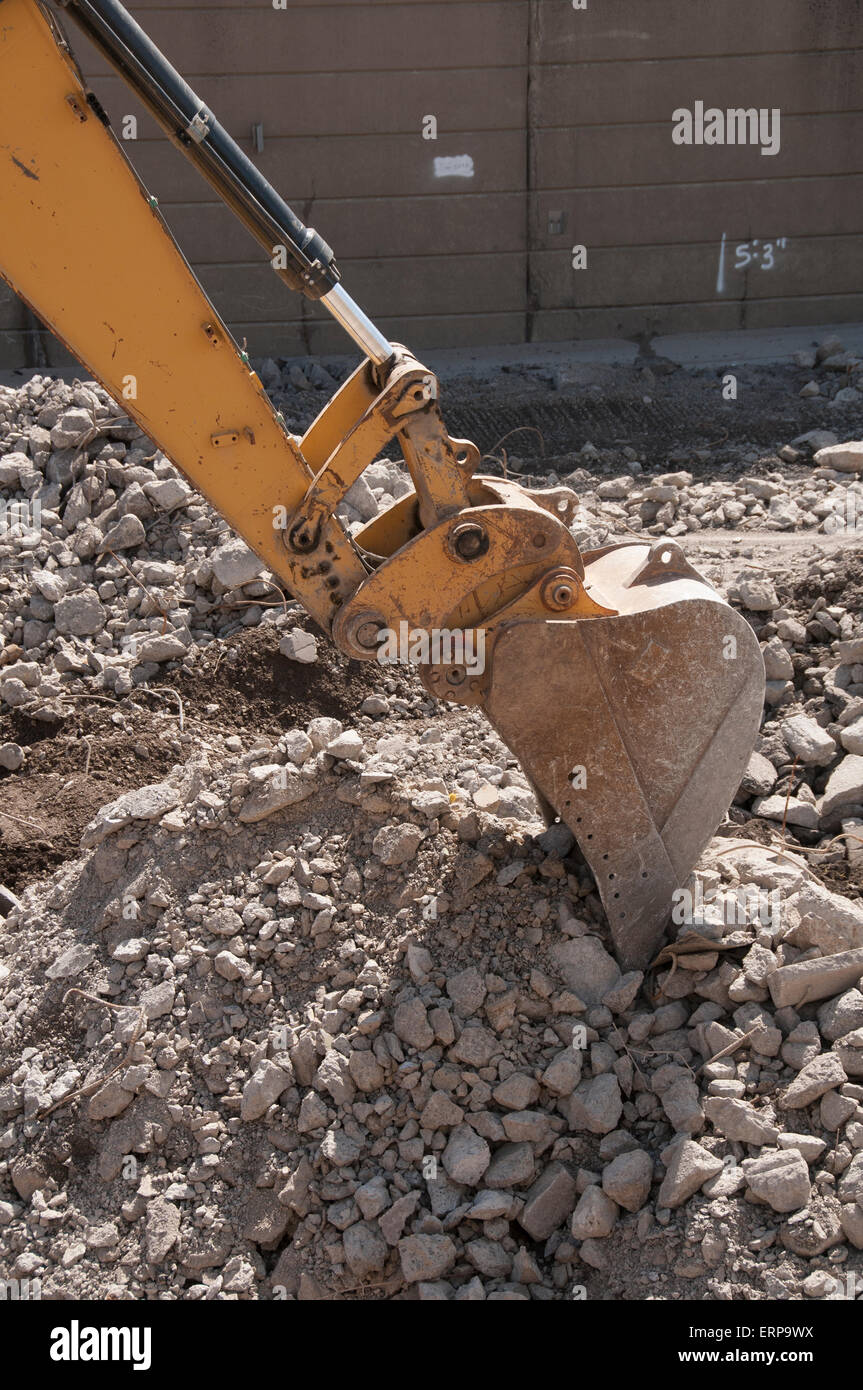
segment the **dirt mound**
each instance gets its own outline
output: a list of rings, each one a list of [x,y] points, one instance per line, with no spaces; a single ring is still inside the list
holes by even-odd
[[[240,631],[230,642],[208,650],[192,672],[179,669],[167,672],[159,690],[142,687],[133,696],[67,699],[62,720],[41,721],[15,709],[0,716],[0,743],[12,742],[27,750],[26,765],[15,774],[0,768],[0,883],[15,891],[79,853],[81,833],[98,809],[124,792],[157,781],[199,740],[214,736],[250,738],[278,732],[320,714],[346,719],[372,689],[376,671],[346,660],[332,647],[325,647],[318,662],[303,667],[279,654],[277,632],[272,628]],[[183,720],[180,728],[180,705],[169,691],[176,690],[182,703]]]

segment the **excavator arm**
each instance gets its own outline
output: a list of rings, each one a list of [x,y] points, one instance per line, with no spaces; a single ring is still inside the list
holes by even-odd
[[[59,1],[141,99],[168,135],[245,224],[289,288],[321,301],[359,346],[365,359],[301,438],[292,436],[193,274],[83,79],[57,22],[40,0],[0,0],[0,274],[257,553],[344,652],[357,659],[375,660],[383,635],[406,624],[425,633],[482,632],[485,669],[450,653],[420,668],[427,689],[444,700],[481,707],[519,758],[548,815],[569,824],[597,880],[621,963],[643,966],[665,931],[673,890],[683,883],[737,788],[757,729],[763,694],[763,667],[754,634],[690,566],[674,542],[634,543],[582,555],[568,527],[576,498],[565,489],[536,494],[499,479],[476,476],[476,445],[449,437],[439,410],[437,380],[405,348],[389,343],[344,290],[331,248],[296,217],[132,18],[115,0]],[[352,538],[335,510],[365,468],[393,441],[401,448],[414,489]]]

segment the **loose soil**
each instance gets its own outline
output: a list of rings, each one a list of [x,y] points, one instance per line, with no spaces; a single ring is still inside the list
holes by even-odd
[[[277,630],[265,627],[239,633],[205,651],[191,674],[179,668],[165,673],[160,690],[141,689],[128,696],[66,701],[70,713],[60,726],[34,720],[12,709],[0,718],[0,742],[14,741],[28,750],[27,762],[19,774],[0,770],[0,883],[15,892],[78,854],[81,834],[98,809],[127,791],[161,780],[172,766],[188,756],[196,740],[236,734],[245,739],[274,734],[319,715],[340,718],[347,724],[380,675],[379,669],[348,660],[322,639],[318,662],[303,666],[279,654]],[[183,735],[180,730],[179,705],[174,690],[183,707]]]

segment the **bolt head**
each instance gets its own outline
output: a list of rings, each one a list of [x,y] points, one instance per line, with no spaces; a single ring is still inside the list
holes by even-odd
[[[359,625],[355,631],[354,638],[358,645],[368,650],[373,650],[378,646],[379,638],[380,624],[373,620],[369,620]]]
[[[483,527],[473,523],[464,523],[455,527],[451,535],[452,546],[457,556],[464,560],[472,560],[485,553],[488,548],[488,537]]]

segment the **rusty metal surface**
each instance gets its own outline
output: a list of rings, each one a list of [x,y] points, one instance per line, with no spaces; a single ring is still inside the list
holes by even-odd
[[[715,596],[682,599],[659,608],[576,622],[519,622],[498,635],[486,712],[546,802],[570,826],[595,877],[620,963],[626,968],[642,968],[655,952],[669,920],[672,892],[683,883],[718,824],[741,780],[757,731],[763,699],[763,665],[755,636],[744,620]]]

